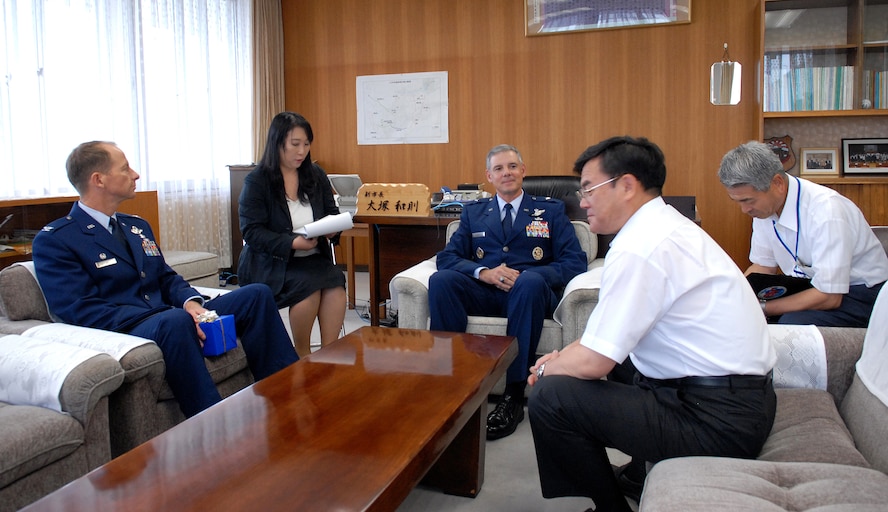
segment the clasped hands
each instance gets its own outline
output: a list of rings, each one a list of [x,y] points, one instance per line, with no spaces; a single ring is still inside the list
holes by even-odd
[[[518,270],[510,268],[504,263],[499,266],[481,270],[478,277],[483,282],[493,285],[502,290],[507,292],[511,290],[520,274]]]
[[[311,238],[307,238],[302,235],[297,235],[293,240],[291,247],[294,250],[309,250],[313,249],[317,247],[318,241],[318,237]],[[333,233],[326,236],[329,240],[340,234],[341,233]]]
[[[318,242],[317,238],[307,238],[301,235],[299,235],[294,238],[292,243],[291,248],[295,250],[309,250],[313,249],[317,246]]]
[[[531,387],[542,377],[538,375],[538,370],[540,366],[556,358],[561,354],[557,349],[552,352],[544,355],[537,359],[536,363],[529,368],[530,374],[528,377],[527,382]]]

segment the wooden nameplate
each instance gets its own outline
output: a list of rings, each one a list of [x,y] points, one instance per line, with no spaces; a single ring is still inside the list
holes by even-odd
[[[360,187],[357,194],[357,215],[417,216],[428,216],[430,212],[431,197],[427,186],[423,184],[395,184],[367,183]]]

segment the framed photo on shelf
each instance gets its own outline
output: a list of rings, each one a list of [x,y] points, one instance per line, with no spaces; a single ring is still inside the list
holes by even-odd
[[[843,174],[888,174],[888,138],[874,138],[872,139],[842,139],[843,169]]]
[[[671,24],[690,23],[691,0],[637,0],[628,5],[624,0],[525,0],[525,36],[532,36],[604,29]]]
[[[803,176],[809,175],[830,176],[839,176],[839,167],[838,150],[834,148],[802,148],[800,151],[801,156],[800,173]]]

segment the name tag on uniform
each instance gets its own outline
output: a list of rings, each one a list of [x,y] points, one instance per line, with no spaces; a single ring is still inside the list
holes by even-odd
[[[108,259],[95,262],[95,264],[96,268],[100,269],[109,266],[117,264],[117,262],[116,258],[112,258]]]
[[[486,232],[482,231],[483,232],[473,232],[472,234],[472,238],[482,238],[486,237]]]

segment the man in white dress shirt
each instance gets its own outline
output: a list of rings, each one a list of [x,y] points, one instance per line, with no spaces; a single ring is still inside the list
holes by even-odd
[[[630,510],[605,449],[613,447],[643,463],[679,456],[702,455],[754,458],[758,454],[773,425],[776,403],[770,372],[777,358],[756,298],[736,263],[699,227],[665,203],[660,195],[667,174],[662,153],[656,145],[643,138],[613,137],[587,149],[577,160],[573,170],[581,175],[581,206],[586,209],[592,232],[615,235],[605,260],[599,300],[579,341],[538,359],[527,382],[534,386],[528,405],[544,497],[587,496],[594,500],[597,512]],[[631,375],[628,379],[609,376],[616,367]]]
[[[831,189],[787,174],[778,158],[765,143],[751,141],[732,150],[724,156],[718,174],[731,199],[739,204],[743,212],[753,217],[753,230],[749,260],[753,263],[746,272],[758,293],[762,310],[771,321],[788,324],[846,327],[867,327],[875,300],[888,276],[888,257],[860,210],[853,202]],[[794,281],[803,283],[805,289],[793,294],[783,292]],[[766,286],[755,286],[756,279]]]

